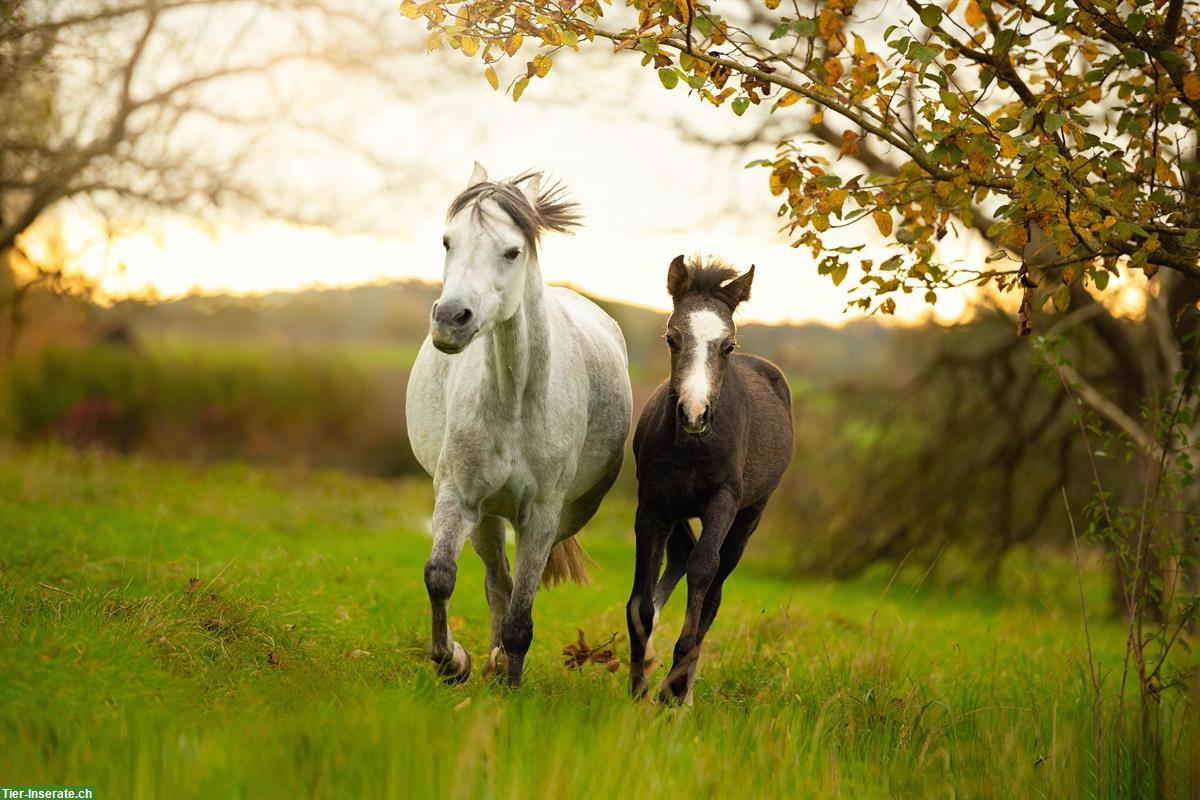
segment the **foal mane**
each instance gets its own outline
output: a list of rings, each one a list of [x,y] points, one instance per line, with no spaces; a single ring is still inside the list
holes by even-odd
[[[693,255],[683,265],[683,270],[681,274],[672,269],[668,275],[668,291],[675,302],[689,296],[699,296],[710,297],[726,304],[732,310],[749,296],[748,287],[744,296],[737,295],[737,290],[728,284],[739,276],[737,269],[719,257],[709,256],[707,260],[698,255]]]
[[[487,220],[482,208],[482,200],[492,199],[512,220],[525,239],[527,246],[536,251],[542,231],[569,233],[581,223],[581,211],[578,204],[568,199],[566,187],[560,182],[553,182],[540,191],[534,203],[530,202],[521,188],[521,183],[536,179],[540,181],[543,173],[530,170],[508,179],[496,182],[484,181],[468,187],[451,202],[447,214],[448,220],[471,205],[475,220],[486,226]]]

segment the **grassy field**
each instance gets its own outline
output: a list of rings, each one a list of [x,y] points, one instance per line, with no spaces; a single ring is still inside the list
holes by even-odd
[[[537,600],[535,637],[522,690],[515,694],[479,678],[488,627],[480,564],[467,548],[452,606],[457,635],[475,656],[477,671],[463,687],[442,686],[425,658],[428,607],[422,580],[430,500],[427,482],[377,482],[330,473],[299,476],[235,465],[207,468],[40,449],[0,451],[0,784],[91,785],[100,798],[284,796],[665,797],[701,795],[771,797],[1087,797],[1145,790],[1105,784],[1112,758],[1093,752],[1083,636],[1069,581],[1040,582],[1035,562],[1013,569],[1007,591],[945,590],[911,574],[876,573],[849,583],[785,580],[752,563],[734,575],[705,651],[693,709],[669,710],[628,700],[625,669],[611,674],[594,664],[568,671],[560,651],[582,630],[591,644],[616,637],[616,655],[627,658],[623,609],[630,575],[632,507],[615,498],[585,532],[585,545],[598,562],[591,585],[544,591]],[[1177,705],[1166,728],[1176,769],[1183,770],[1196,746]],[[1094,618],[1090,631],[1103,665],[1118,665],[1122,630]],[[682,596],[666,612],[660,649],[679,628]],[[1100,605],[1100,583],[1088,589]]]

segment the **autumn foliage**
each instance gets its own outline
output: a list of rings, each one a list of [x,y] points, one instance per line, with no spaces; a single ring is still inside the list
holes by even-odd
[[[800,141],[780,141],[774,157],[754,163],[769,170],[769,191],[780,199],[779,214],[794,246],[808,248],[824,273],[840,284],[854,264],[863,270],[852,304],[890,313],[896,292],[921,292],[931,301],[942,287],[977,283],[1023,294],[1023,307],[1067,308],[1073,283],[1102,288],[1123,269],[1144,271],[1148,276],[1167,266],[1198,282],[1195,139],[1200,111],[1200,30],[1195,9],[1177,0],[1044,0],[1016,3],[982,0],[872,4],[832,0],[811,7],[771,0],[742,6],[659,0],[633,0],[628,11],[597,0],[428,0],[404,0],[401,13],[427,23],[430,49],[449,47],[482,61],[487,82],[499,89],[505,61],[526,62],[504,87],[517,100],[534,79],[546,77],[560,53],[601,42],[638,55],[667,89],[687,88],[700,100],[742,115],[752,106],[766,106],[771,113],[798,115],[837,150]],[[859,221],[874,225],[896,250],[884,260],[826,242],[826,231]],[[947,264],[939,255],[939,240],[972,227],[995,246],[982,264]]]

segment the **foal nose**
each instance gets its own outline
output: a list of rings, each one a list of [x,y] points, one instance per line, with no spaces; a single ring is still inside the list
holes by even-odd
[[[706,432],[709,426],[710,411],[708,404],[697,401],[686,403],[682,400],[677,405],[677,413],[685,431],[691,434],[701,434]]]
[[[435,302],[432,308],[432,318],[437,325],[447,328],[460,328],[468,324],[473,316],[473,311],[461,301],[452,299],[444,302]]]

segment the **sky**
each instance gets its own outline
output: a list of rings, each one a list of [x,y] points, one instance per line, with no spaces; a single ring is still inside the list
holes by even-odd
[[[497,179],[535,167],[567,185],[584,210],[585,226],[573,236],[549,235],[542,246],[541,268],[546,281],[569,284],[598,296],[656,308],[670,307],[664,284],[667,265],[676,254],[716,254],[742,269],[757,265],[753,297],[740,311],[742,319],[770,322],[820,321],[838,325],[858,315],[844,310],[854,272],[840,288],[818,274],[808,251],[790,248],[774,212],[779,202],[767,192],[767,169],[743,167],[747,161],[772,155],[770,142],[737,151],[716,150],[690,140],[683,128],[711,138],[734,137],[756,123],[757,108],[738,120],[726,109],[713,109],[680,86],[669,92],[630,54],[615,56],[598,44],[593,52],[561,56],[547,79],[535,80],[518,103],[487,85],[478,66],[456,53],[408,53],[412,75],[438,75],[437,82],[389,96],[345,86],[328,112],[343,116],[359,143],[412,166],[399,192],[380,192],[378,176],[367,175],[355,154],[336,147],[281,149],[278,156],[261,154],[270,170],[311,175],[312,191],[321,193],[323,183],[352,198],[373,221],[364,231],[228,218],[205,224],[179,217],[155,219],[106,237],[96,220],[72,203],[60,208],[56,220],[76,267],[97,279],[104,294],[174,297],[194,292],[255,293],[406,278],[441,279],[444,208],[466,182],[476,159]],[[891,254],[868,219],[830,238],[867,246],[863,254],[880,261]],[[943,258],[981,262],[987,252],[976,238],[944,241]],[[932,312],[940,322],[960,318],[969,306],[968,293],[948,292]],[[900,298],[897,319],[910,322],[928,318],[931,311],[921,298]],[[420,25],[394,14],[387,22],[415,43],[424,35]],[[220,34],[219,10],[201,20],[201,36]],[[500,64],[502,83],[518,65]],[[253,88],[246,87],[244,100],[252,103]]]

